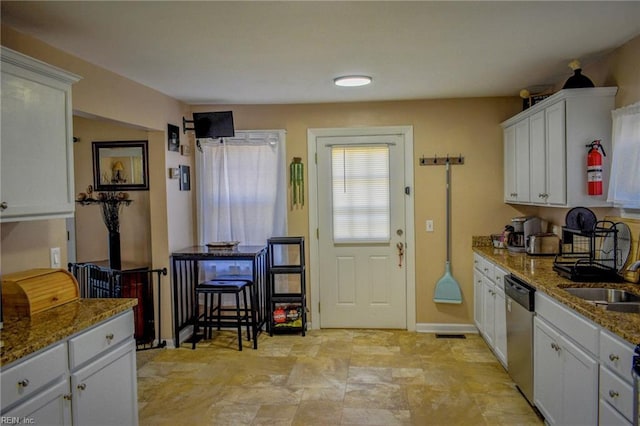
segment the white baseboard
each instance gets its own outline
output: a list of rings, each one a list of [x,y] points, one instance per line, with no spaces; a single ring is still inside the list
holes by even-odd
[[[457,334],[462,334],[466,333],[471,334],[478,334],[478,330],[474,324],[457,324],[435,323],[417,323],[416,326],[416,332],[423,333],[434,333]]]

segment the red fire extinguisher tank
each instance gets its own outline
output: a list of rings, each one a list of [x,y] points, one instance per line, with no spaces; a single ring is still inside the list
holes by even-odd
[[[590,195],[603,195],[603,166],[602,164],[603,156],[606,156],[600,140],[596,140],[587,146],[589,149],[587,157],[587,171],[588,193]]]

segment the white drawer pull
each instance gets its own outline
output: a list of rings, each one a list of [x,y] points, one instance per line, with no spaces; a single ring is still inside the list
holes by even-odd
[[[614,362],[619,360],[619,356],[618,356],[614,354],[610,354],[609,357],[610,361]]]
[[[615,398],[619,396],[619,393],[613,390],[609,390],[609,395],[611,398]]]
[[[82,384],[77,385],[77,389],[81,390],[85,390],[86,388],[86,384],[84,383],[80,383]]]
[[[107,340],[111,341],[112,340],[114,339],[114,334],[112,333],[110,333],[105,336]]]
[[[17,382],[18,387],[26,388],[29,384],[29,380],[28,379],[24,379]]]

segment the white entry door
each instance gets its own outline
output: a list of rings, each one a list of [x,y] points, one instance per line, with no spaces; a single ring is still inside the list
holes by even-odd
[[[405,219],[404,144],[402,135],[373,135],[369,136],[332,136],[316,138],[317,171],[318,259],[319,264],[320,320],[322,328],[342,327],[363,328],[407,328],[407,298],[405,250]]]

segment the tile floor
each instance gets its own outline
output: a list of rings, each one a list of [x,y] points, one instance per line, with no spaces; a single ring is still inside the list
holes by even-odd
[[[200,342],[194,351],[188,342],[178,349],[161,349],[139,352],[138,384],[140,425],[442,425],[538,425],[542,423],[480,337],[472,334],[465,339],[436,339],[434,334],[384,330],[313,330],[305,336],[295,335],[259,336],[259,350],[248,348],[239,353],[234,332],[224,332],[210,340]]]

